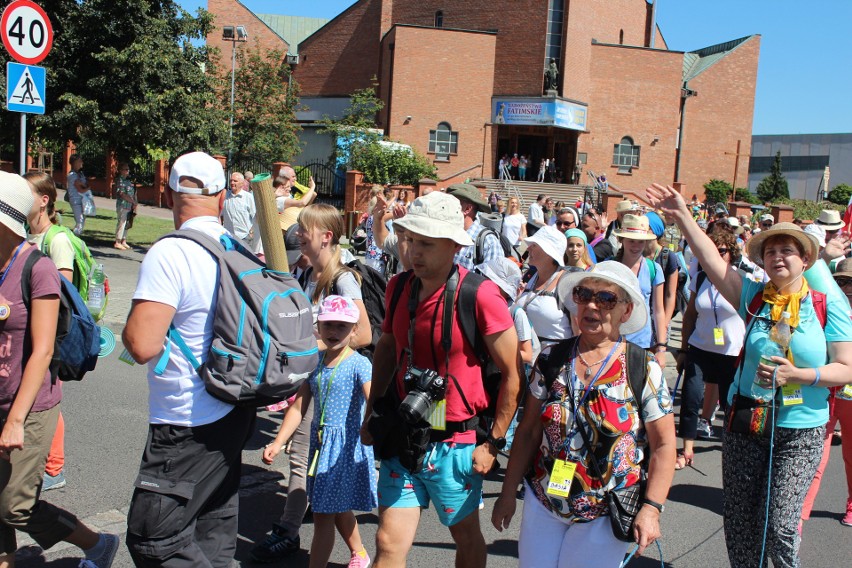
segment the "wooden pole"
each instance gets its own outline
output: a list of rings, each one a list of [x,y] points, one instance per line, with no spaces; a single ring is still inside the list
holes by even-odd
[[[741,147],[741,140],[738,138],[735,159],[735,163],[733,179],[733,201],[736,201],[737,177],[739,164],[740,153]]]
[[[251,182],[252,192],[254,197],[257,213],[257,219],[265,255],[267,267],[277,271],[289,272],[289,268],[283,236],[280,226],[271,175],[267,173],[255,174]]]

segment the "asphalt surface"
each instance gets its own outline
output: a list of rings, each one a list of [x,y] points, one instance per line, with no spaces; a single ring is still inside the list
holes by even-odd
[[[96,529],[122,533],[126,530],[125,519],[147,429],[147,387],[144,367],[130,366],[117,360],[122,348],[120,344],[81,383],[65,385],[63,408],[66,424],[66,487],[43,494],[44,499],[68,510]],[[721,447],[720,442],[696,442],[696,466],[677,472],[662,519],[662,549],[665,566],[728,567],[722,530]],[[252,565],[248,555],[254,543],[261,541],[282,510],[286,496],[287,460],[282,456],[271,468],[260,463],[260,448],[273,438],[280,421],[280,413],[259,412],[256,433],[244,452],[237,562],[241,566]],[[802,550],[802,565],[810,567],[852,566],[852,529],[839,523],[846,502],[846,487],[840,446],[834,446],[810,522],[805,523]],[[104,263],[112,288],[106,320],[118,337],[126,317],[144,250],[118,251],[111,248],[94,248],[92,253]],[[500,534],[490,525],[490,514],[502,477],[492,473],[485,482],[485,508],[480,517],[489,552],[488,565],[494,567],[517,566],[517,540],[522,508],[522,501],[510,528]],[[441,526],[433,510],[424,511],[408,565],[414,567],[452,566],[455,548],[446,528]],[[23,568],[47,566],[53,568],[77,567],[81,554],[75,547],[61,543],[45,553],[26,535],[19,533],[18,566]],[[306,567],[313,527],[309,519],[301,528],[302,550],[276,566]],[[358,514],[361,535],[369,552],[375,551],[376,512]],[[346,566],[349,558],[345,545],[338,538],[329,566]],[[635,558],[629,565],[636,568],[661,566],[656,548],[644,558]],[[114,567],[133,566],[123,541]],[[676,383],[672,365],[667,372],[670,388]],[[678,340],[679,323],[675,323],[673,344]],[[170,216],[169,211],[159,210],[153,214]]]

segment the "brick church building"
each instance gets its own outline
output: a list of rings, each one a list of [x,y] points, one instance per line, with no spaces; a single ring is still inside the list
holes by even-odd
[[[324,111],[344,108],[351,92],[371,86],[375,77],[384,106],[377,123],[390,139],[408,144],[435,161],[442,185],[467,178],[496,177],[499,156],[517,154],[533,158],[526,178],[535,179],[541,158],[554,158],[566,182],[571,182],[578,161],[585,171],[605,174],[613,187],[638,190],[654,181],[683,183],[685,195],[703,194],[703,184],[713,178],[748,180],[748,159],[736,159],[738,143],[743,155],[750,148],[760,35],[748,36],[690,52],[670,50],[656,22],[656,4],[645,0],[360,0],[304,38],[289,38],[272,28],[269,15],[254,14],[238,0],[208,0],[217,26],[248,22],[253,30],[249,37],[261,45],[290,51],[303,103],[314,111],[303,116],[319,118]],[[208,37],[208,43],[230,52],[218,29]],[[546,69],[555,61],[555,82]]]

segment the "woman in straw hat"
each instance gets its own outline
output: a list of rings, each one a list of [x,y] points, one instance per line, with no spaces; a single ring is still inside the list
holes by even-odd
[[[639,281],[645,304],[649,306],[651,316],[642,328],[629,335],[627,339],[636,344],[653,352],[660,366],[665,366],[666,339],[668,322],[666,317],[664,302],[664,286],[665,278],[663,269],[657,262],[645,258],[644,253],[647,242],[657,238],[650,230],[648,218],[641,215],[626,214],[623,219],[622,226],[613,233],[619,240],[621,245],[615,259],[629,268]],[[656,341],[654,341],[654,332],[656,332]]]
[[[680,227],[710,281],[746,322],[745,340],[739,368],[728,396],[729,410],[723,446],[724,529],[731,566],[761,566],[764,558],[771,559],[774,566],[799,566],[800,537],[797,529],[805,496],[820,461],[826,422],[829,416],[828,388],[852,383],[852,319],[849,305],[839,292],[813,293],[803,273],[818,260],[818,243],[793,223],[778,223],[751,238],[746,246],[751,259],[763,267],[769,280],[766,284],[749,281],[731,271],[711,240],[700,231],[688,212],[682,196],[673,188],[655,184],[647,190],[649,199]],[[788,313],[793,334],[786,357],[772,357],[771,362],[763,363],[761,355],[771,329],[784,313]],[[764,405],[748,397],[754,383],[774,393],[774,398]],[[848,245],[848,238],[828,242],[826,253],[838,257]]]
[[[607,492],[634,487],[647,471],[647,482],[631,532],[641,551],[661,536],[659,518],[673,478],[676,445],[671,398],[660,367],[647,351],[627,342],[626,335],[642,328],[649,316],[637,278],[621,263],[605,260],[587,272],[567,273],[557,285],[577,323],[577,336],[543,350],[534,367],[525,404],[525,414],[517,430],[502,489],[492,513],[492,523],[499,531],[507,527],[515,512],[516,490],[523,481],[526,490],[519,539],[519,566],[524,567],[619,567],[630,545],[615,538],[605,497]],[[634,392],[632,384],[643,384],[642,392]]]
[[[57,423],[62,395],[60,384],[52,380],[49,368],[53,354],[59,310],[60,279],[55,265],[27,243],[24,223],[31,211],[39,206],[27,181],[17,175],[0,172],[0,343],[8,347],[0,351],[0,368],[4,369],[0,389],[0,524],[0,566],[13,566],[16,547],[16,529],[27,533],[45,550],[62,540],[83,548],[87,558],[80,566],[99,568],[110,567],[118,547],[118,536],[96,533],[81,523],[71,514],[39,499],[45,465]],[[22,282],[25,272],[29,273],[29,295],[23,298]]]

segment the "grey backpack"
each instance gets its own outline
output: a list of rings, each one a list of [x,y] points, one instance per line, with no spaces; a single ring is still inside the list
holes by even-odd
[[[178,230],[161,237],[187,239],[200,245],[216,259],[219,265],[218,295],[213,323],[213,339],[205,361],[199,362],[175,328],[170,326],[166,350],[154,371],[160,375],[166,368],[172,342],[177,346],[203,380],[207,391],[216,398],[230,404],[242,406],[264,406],[289,398],[316,368],[318,359],[317,343],[313,331],[313,319],[310,301],[291,274],[268,269],[259,259],[242,247],[234,237],[223,235],[218,241],[198,231]]]

